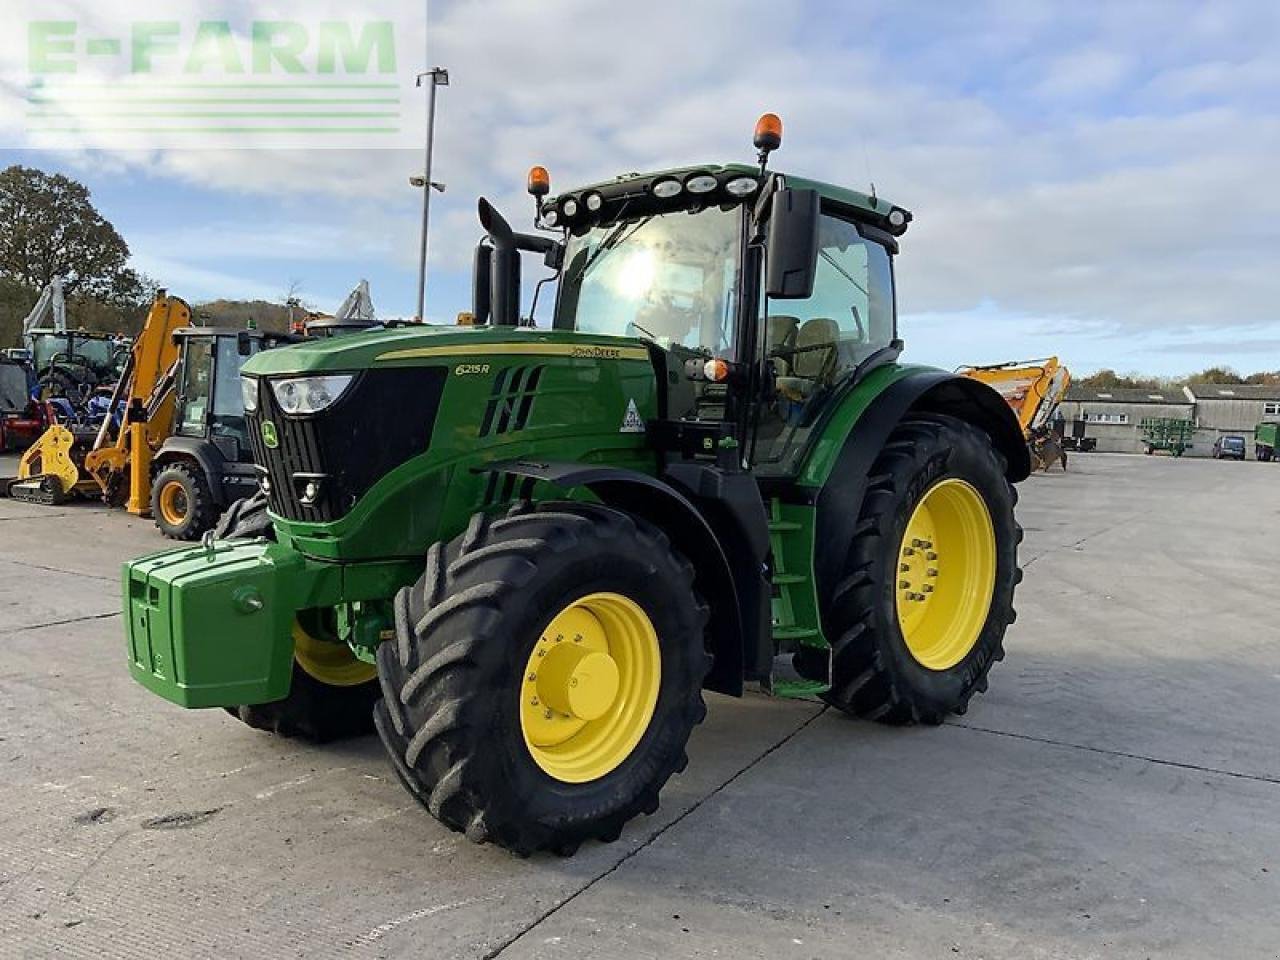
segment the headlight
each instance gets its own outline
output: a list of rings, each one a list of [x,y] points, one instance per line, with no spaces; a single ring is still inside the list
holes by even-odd
[[[746,196],[755,191],[758,185],[757,181],[751,177],[744,176],[735,178],[727,182],[725,188],[729,193],[735,196]]]
[[[292,378],[270,381],[277,402],[286,414],[314,414],[327,408],[338,400],[354,379],[354,375],[349,374]]]
[[[709,174],[695,174],[686,179],[685,183],[685,187],[690,193],[697,194],[707,193],[713,191],[717,188],[718,183],[715,177]]]
[[[555,207],[549,205],[542,210],[542,218],[545,224],[549,227],[556,227],[559,221],[559,214]]]
[[[251,414],[256,413],[258,406],[258,383],[257,379],[242,376],[240,379],[242,394],[242,404],[246,413]]]
[[[592,212],[597,212],[603,207],[603,197],[598,193],[593,192],[586,195],[585,202],[587,209]]]
[[[683,186],[678,180],[672,179],[663,179],[652,185],[652,193],[657,197],[661,199],[668,199],[676,196],[683,190]]]
[[[577,215],[578,211],[578,204],[576,200],[572,198],[569,198],[564,201],[562,209],[566,217],[573,217]]]

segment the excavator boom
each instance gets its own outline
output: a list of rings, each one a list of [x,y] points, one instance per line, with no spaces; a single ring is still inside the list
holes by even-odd
[[[1057,356],[1029,361],[1016,361],[993,365],[962,367],[957,372],[987,384],[1001,394],[1014,412],[1024,432],[1028,436],[1047,425],[1065,396],[1071,380],[1069,370],[1060,364]]]

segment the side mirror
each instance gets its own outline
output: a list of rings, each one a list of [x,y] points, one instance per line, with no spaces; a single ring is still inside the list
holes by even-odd
[[[252,347],[251,338],[247,330],[237,331],[237,351],[239,356],[244,357],[250,356],[252,352]]]
[[[819,196],[815,190],[785,189],[775,193],[772,200],[768,232],[766,294],[771,299],[807,299],[813,294],[818,251]]]

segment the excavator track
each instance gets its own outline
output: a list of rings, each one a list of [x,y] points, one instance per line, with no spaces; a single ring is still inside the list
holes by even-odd
[[[0,486],[5,496],[17,501],[51,506],[55,506],[66,502],[70,497],[63,489],[59,480],[55,475],[47,474],[19,480],[12,479],[0,481]]]

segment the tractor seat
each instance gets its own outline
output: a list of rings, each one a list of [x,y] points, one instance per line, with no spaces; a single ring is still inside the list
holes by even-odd
[[[791,351],[795,344],[800,319],[794,316],[780,315],[771,315],[766,318],[765,329],[765,356],[772,359],[778,375],[790,374],[792,360]],[[775,352],[779,352],[780,356],[774,356]]]
[[[788,399],[802,401],[830,379],[835,366],[837,344],[839,328],[835,321],[829,318],[812,318],[799,327],[794,344],[790,351],[791,359],[789,374],[777,376],[777,388]]]

